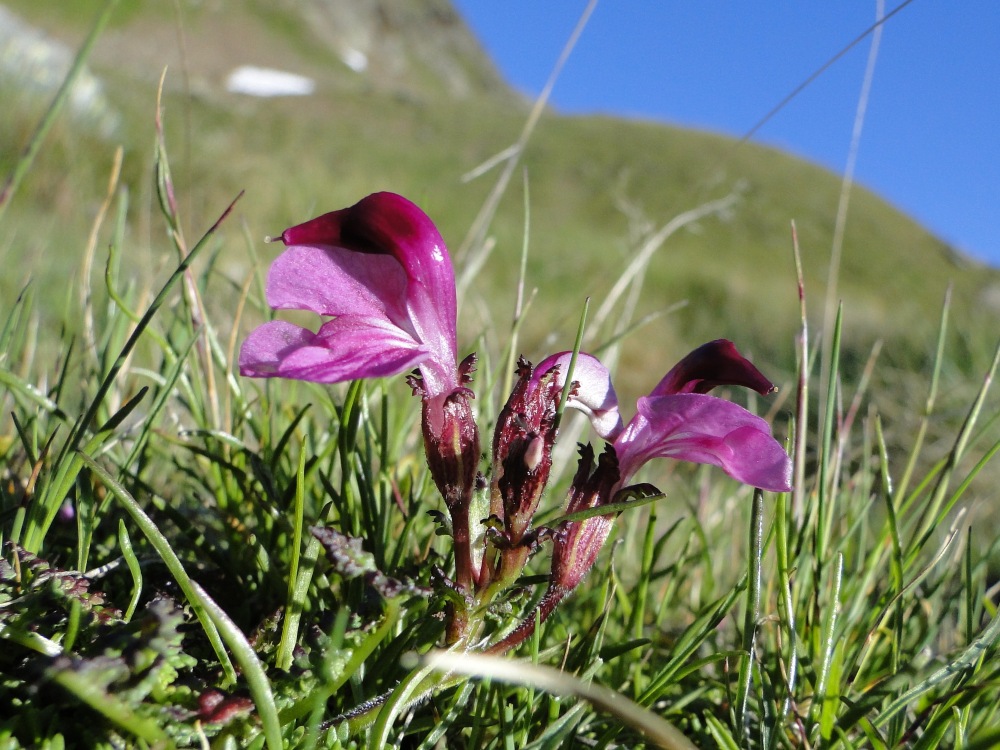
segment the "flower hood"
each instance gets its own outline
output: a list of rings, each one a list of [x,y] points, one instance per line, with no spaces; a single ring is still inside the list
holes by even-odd
[[[251,332],[240,352],[240,372],[245,375],[259,377],[283,377],[326,383],[393,375],[419,366],[427,396],[449,393],[460,385],[456,362],[456,304],[454,274],[447,248],[436,227],[423,211],[409,200],[393,193],[375,193],[348,208],[326,214],[285,230],[280,237],[288,249],[272,263],[266,286],[267,304],[276,309],[306,310],[328,318],[316,332],[284,321],[272,321]]]

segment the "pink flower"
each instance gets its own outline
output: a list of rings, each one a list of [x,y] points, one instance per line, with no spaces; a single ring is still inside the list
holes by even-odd
[[[737,405],[706,393],[718,385],[739,385],[751,388],[764,395],[774,390],[774,386],[748,361],[739,354],[732,342],[720,339],[701,346],[682,359],[660,382],[649,395],[637,401],[637,414],[614,440],[621,474],[620,485],[625,486],[643,464],[655,457],[667,457],[691,462],[716,465],[739,482],[770,491],[783,492],[791,490],[791,462],[783,447],[772,437],[769,423]]]
[[[285,230],[280,237],[288,249],[272,264],[266,284],[267,304],[276,309],[306,310],[328,318],[316,332],[282,321],[269,322],[253,331],[242,346],[239,363],[241,374],[253,377],[280,377],[328,383],[393,375],[420,367],[425,395],[431,397],[450,393],[461,385],[456,362],[456,305],[454,275],[447,247],[433,223],[419,207],[400,195],[376,192],[348,208],[326,214]]]
[[[644,464],[657,456],[718,466],[737,481],[780,493],[791,489],[791,461],[780,444],[772,437],[769,423],[732,402],[706,394],[718,385],[742,385],[765,395],[775,388],[728,340],[715,340],[693,351],[672,368],[648,396],[638,399],[637,414],[623,427],[617,412],[617,403],[607,370],[595,358],[581,354],[572,378],[576,385],[566,404],[587,413],[598,432],[611,442],[613,450],[603,454],[595,470],[592,450],[582,450],[579,468],[572,486],[566,510],[568,514],[612,503]],[[610,514],[567,523],[554,536],[551,590],[547,598],[561,599],[577,586],[593,565],[612,527]],[[560,353],[543,362],[538,369],[558,364],[562,373],[572,353]]]
[[[281,377],[325,383],[390,376],[418,368],[421,376],[407,380],[422,400],[422,427],[429,470],[452,516],[458,584],[468,589],[473,579],[468,510],[476,478],[479,456],[479,437],[469,401],[474,395],[468,387],[475,360],[470,356],[460,365],[456,363],[456,295],[453,269],[445,243],[432,221],[419,207],[400,195],[384,192],[370,195],[351,207],[326,214],[285,230],[280,237],[288,249],[271,264],[266,287],[267,303],[274,308],[311,311],[327,319],[316,332],[284,321],[271,321],[254,330],[242,345],[239,362],[241,374],[253,377]]]
[[[740,482],[777,492],[791,490],[791,460],[773,436],[767,422],[730,401],[707,395],[708,390],[720,385],[742,385],[767,395],[775,387],[726,340],[717,340],[699,347],[679,362],[648,395],[639,399],[637,414],[623,427],[608,370],[593,356],[579,352],[566,405],[586,413],[598,433],[611,443],[597,461],[590,445],[581,446],[578,468],[571,485],[565,513],[569,514],[613,504],[642,465],[657,456],[715,465]],[[487,650],[502,654],[533,634],[536,622],[544,621],[587,575],[611,531],[613,513],[565,522],[552,532],[553,546],[550,584],[536,608],[517,628]],[[535,370],[533,384],[545,373],[555,372],[554,385],[564,389],[572,352],[561,352],[542,361]]]
[[[774,386],[727,340],[720,339],[697,348],[671,369],[650,394],[638,400],[636,415],[623,428],[609,374],[596,358],[581,353],[572,378],[578,385],[566,404],[587,413],[597,433],[613,443],[621,476],[614,491],[625,487],[641,466],[653,458],[660,457],[715,465],[740,482],[771,491],[781,492],[790,490],[791,462],[781,445],[773,438],[768,423],[737,404],[706,394],[712,388],[722,385],[738,385],[748,387],[764,395],[774,390]],[[572,353],[564,352],[548,358],[537,367],[536,373],[558,364],[564,374]]]

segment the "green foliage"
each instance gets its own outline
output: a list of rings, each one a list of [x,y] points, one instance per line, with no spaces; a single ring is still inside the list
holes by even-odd
[[[45,271],[6,297],[0,315],[0,706],[0,746],[7,747],[411,747],[714,746],[737,748],[990,747],[997,741],[1000,617],[989,559],[998,552],[995,526],[969,531],[976,476],[1000,447],[988,390],[996,362],[958,304],[945,307],[937,346],[921,325],[884,345],[890,356],[867,372],[865,292],[850,286],[825,359],[808,344],[810,309],[742,315],[737,299],[794,296],[794,281],[748,276],[757,265],[775,265],[770,229],[816,197],[828,176],[763,149],[743,149],[733,159],[769,161],[745,195],[750,209],[728,218],[712,246],[744,248],[745,262],[708,254],[700,234],[681,237],[671,262],[654,262],[635,282],[658,295],[690,270],[697,291],[683,318],[694,336],[743,333],[767,352],[800,343],[789,364],[790,399],[773,407],[796,461],[796,488],[787,496],[756,495],[706,470],[653,478],[668,496],[622,508],[617,535],[592,575],[503,669],[487,660],[446,667],[439,654],[448,599],[433,569],[450,567],[449,547],[429,511],[441,509],[421,456],[416,404],[401,382],[359,383],[328,389],[288,382],[248,382],[232,373],[244,317],[264,317],[259,268],[228,266],[231,257],[255,252],[233,225],[237,217],[304,219],[316,194],[338,206],[376,186],[359,161],[345,164],[335,189],[325,170],[354,143],[386,185],[411,194],[455,233],[483,195],[425,175],[484,156],[489,138],[508,137],[515,116],[484,106],[482,141],[455,134],[473,125],[458,106],[418,107],[389,99],[366,103],[345,94],[341,107],[380,114],[366,128],[333,134],[306,158],[273,136],[288,127],[288,144],[316,143],[313,120],[290,122],[262,103],[247,144],[214,140],[233,117],[210,103],[194,102],[202,149],[216,145],[217,161],[192,160],[176,183],[166,160],[174,117],[141,136],[156,143],[153,166],[129,152],[120,181],[77,187],[98,210],[89,244],[89,212],[74,202],[61,226],[34,223],[49,150],[43,149],[4,218],[9,253],[35,243],[84,250],[77,288]],[[630,124],[637,138],[623,138],[610,120],[550,118],[533,141],[529,280],[550,289],[569,267],[600,270],[593,291],[607,293],[617,281],[608,252],[629,230],[597,186],[628,176],[628,191],[662,210],[681,183],[664,183],[642,154],[663,152],[684,179],[698,179],[697,152],[718,150],[721,139]],[[534,304],[527,346],[552,329],[569,349],[585,289],[572,298],[545,293]],[[858,203],[857,246],[903,236],[934,243],[874,201]],[[544,551],[514,593],[488,612],[497,633],[531,610],[544,587]],[[487,387],[504,380],[504,328],[483,325],[480,418],[486,426],[495,412]],[[626,334],[623,363],[651,386],[673,358]],[[627,294],[606,319],[592,312],[589,345],[609,352],[645,309],[619,319]],[[506,311],[514,297],[515,265],[499,257],[473,282]],[[433,138],[418,154],[390,132],[426,129],[468,145],[452,154]],[[512,207],[502,208],[493,225],[502,245],[523,234]],[[271,184],[227,210],[245,174]],[[135,279],[141,225],[149,238],[147,277]],[[64,132],[71,164],[91,141]],[[822,263],[807,251],[803,259],[812,276],[822,274]],[[543,501],[550,518],[560,513],[557,491]],[[708,321],[705,300],[716,299],[724,315]],[[796,200],[767,185],[790,181]],[[874,390],[888,380],[905,393]]]

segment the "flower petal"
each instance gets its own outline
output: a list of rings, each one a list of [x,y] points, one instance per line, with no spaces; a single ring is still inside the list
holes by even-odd
[[[323,382],[389,375],[420,365],[423,395],[430,397],[450,393],[461,386],[462,377],[456,364],[456,304],[454,275],[447,249],[433,222],[413,202],[393,193],[378,193],[366,197],[352,207],[332,212],[285,230],[280,238],[289,248],[274,262],[268,276],[267,300],[275,309],[300,309],[335,318],[314,334],[294,326],[270,324],[250,335],[241,352],[241,369],[247,375],[292,377]]]
[[[622,422],[618,408],[618,400],[607,369],[596,357],[579,351],[571,379],[579,384],[579,388],[567,400],[566,405],[581,411],[588,416],[596,432],[605,439],[613,440],[622,429]],[[566,385],[566,375],[573,353],[568,351],[552,355],[544,360],[535,368],[532,378],[533,385],[555,366],[559,368],[555,383],[561,388]]]
[[[409,282],[406,304],[416,336],[428,345],[439,360],[455,360],[456,321],[457,313],[453,268],[444,241],[432,221],[419,207],[400,195],[384,192],[370,195],[348,208],[326,214],[283,231],[282,238],[286,245],[334,246],[360,253],[392,255],[402,266]]]
[[[363,254],[332,245],[295,245],[290,247],[274,261],[268,275],[266,292],[268,304],[274,309],[301,309],[327,316],[351,314],[387,318],[400,327],[411,327],[405,305],[407,278],[402,266],[393,256]]]
[[[684,393],[706,393],[716,386],[727,385],[737,385],[750,388],[763,395],[775,390],[774,385],[740,354],[732,342],[725,339],[719,339],[700,346],[677,363],[651,392],[650,396],[659,396]]]
[[[276,376],[325,383],[341,382],[354,379],[383,377],[404,372],[418,365],[427,358],[427,351],[404,331],[382,320],[343,316],[324,325],[318,333],[281,321],[270,322],[253,331],[243,344],[240,355],[240,373],[254,378]]]
[[[789,491],[791,486],[791,462],[781,445],[772,437],[769,423],[739,406],[725,400],[703,394],[687,393],[664,396],[651,396],[638,399],[638,413],[614,442],[622,473],[621,484],[625,484],[645,462],[655,457],[664,457],[718,466],[738,481],[770,491]]]

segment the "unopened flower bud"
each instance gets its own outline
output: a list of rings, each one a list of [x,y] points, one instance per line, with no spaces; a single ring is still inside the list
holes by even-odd
[[[504,520],[509,545],[516,548],[528,529],[548,479],[551,466],[551,453],[556,435],[556,412],[561,389],[555,381],[555,370],[532,377],[532,365],[522,358],[518,364],[519,379],[499,416],[493,442],[493,463],[491,493],[491,511]]]
[[[613,519],[613,513],[569,522],[556,531],[553,542],[552,569],[550,587],[557,587],[568,593],[580,583],[592,567],[611,530]],[[572,484],[566,512],[572,513],[609,504],[614,500],[612,494],[620,478],[617,459],[613,448],[607,447],[601,456],[595,470],[593,449],[588,445],[581,446],[578,468]]]
[[[479,456],[479,436],[470,401],[475,396],[468,388],[459,388],[451,393],[424,399],[422,424],[426,456],[431,474],[449,510],[461,505],[467,506],[475,485]]]

